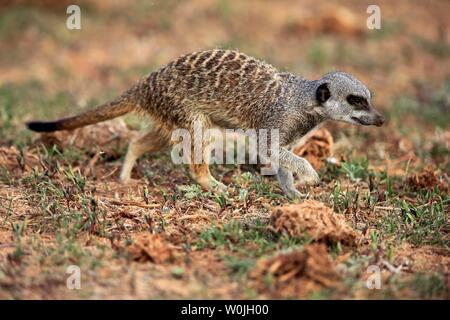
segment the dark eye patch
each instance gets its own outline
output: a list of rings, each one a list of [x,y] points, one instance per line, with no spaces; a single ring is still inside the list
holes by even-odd
[[[363,97],[354,95],[348,95],[347,98],[347,102],[351,105],[355,107],[355,110],[367,110],[369,109],[369,105],[367,99]]]

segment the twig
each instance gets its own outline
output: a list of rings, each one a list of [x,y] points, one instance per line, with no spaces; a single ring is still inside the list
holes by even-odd
[[[85,169],[83,173],[85,176],[89,173],[93,173],[95,164],[96,164],[99,158],[101,153],[99,152],[97,152],[92,158],[89,162],[87,167]]]
[[[107,178],[114,174],[118,169],[117,166],[114,170],[104,176],[100,178],[102,180]]]
[[[379,206],[375,206],[374,209],[387,210],[394,210],[395,208],[396,207],[391,207]]]
[[[102,201],[107,201],[114,205],[131,206],[135,206],[148,209],[149,208],[155,208],[160,206],[161,205],[156,203],[154,204],[142,204],[138,202],[134,201],[123,201],[110,198],[103,198]]]

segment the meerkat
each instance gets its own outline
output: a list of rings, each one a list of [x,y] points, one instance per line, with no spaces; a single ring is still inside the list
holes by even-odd
[[[292,153],[290,149],[298,140],[327,120],[336,120],[358,125],[383,125],[384,117],[372,106],[372,94],[363,83],[350,74],[338,71],[329,73],[316,80],[309,80],[288,72],[281,72],[271,65],[238,51],[217,49],[186,54],[140,79],[130,88],[117,98],[80,115],[49,122],[27,122],[28,129],[39,132],[48,132],[60,130],[69,130],[121,116],[131,112],[139,112],[147,115],[154,121],[154,126],[141,134],[129,144],[120,175],[120,181],[124,183],[129,181],[132,169],[137,159],[146,152],[156,152],[171,146],[171,133],[174,129],[181,128],[188,129],[194,137],[193,123],[197,121],[205,128],[217,127],[232,129],[279,129],[279,166],[277,177],[283,192],[291,198],[303,196],[294,185],[293,172],[297,173],[301,183],[305,185],[313,185],[319,182],[319,176],[307,160]],[[190,175],[205,189],[226,189],[226,186],[219,182],[211,175],[208,163],[197,164],[191,160]]]

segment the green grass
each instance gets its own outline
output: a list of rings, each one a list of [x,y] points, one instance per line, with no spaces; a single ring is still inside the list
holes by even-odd
[[[255,266],[256,260],[252,258],[238,257],[230,255],[226,255],[222,258],[226,266],[230,268],[232,273],[233,274],[239,277],[243,277],[244,276]]]
[[[377,30],[378,29],[370,30],[366,33],[369,40],[376,41],[378,41],[383,40],[387,38],[392,37],[402,32],[405,26],[404,25],[401,21],[393,21],[382,19],[381,29]]]
[[[50,15],[44,11],[37,10],[34,8],[30,8],[19,6],[20,7],[10,8],[1,12],[0,19],[0,39],[5,40],[12,37],[16,34],[17,30],[24,30],[32,27],[40,31],[40,32],[49,31],[47,27],[48,25],[46,20]]]
[[[189,199],[187,200],[198,199],[207,196],[211,193],[208,192],[204,192],[200,186],[201,185],[196,184],[193,184],[189,185],[181,185],[177,187],[179,191],[183,193],[184,198]]]
[[[109,19],[125,19],[125,22],[131,25],[140,26],[138,29],[145,35],[149,30],[149,28],[155,29],[162,32],[169,32],[172,28],[174,23],[173,12],[177,5],[177,1],[173,0],[169,0],[165,1],[137,1],[134,5],[130,6],[130,10],[131,14],[127,15],[123,15],[121,12],[117,12]],[[149,21],[151,22],[149,26]]]
[[[447,80],[438,88],[431,92],[430,97],[425,101],[419,101],[415,96],[401,96],[393,100],[393,105],[390,111],[389,116],[398,122],[398,126],[402,127],[402,123],[404,123],[405,117],[414,117],[416,120],[423,121],[441,128],[448,128],[450,121],[450,81]]]
[[[416,36],[415,40],[418,45],[424,50],[436,57],[440,59],[444,59],[450,57],[450,44],[446,42],[446,39],[432,40],[427,39],[422,37]]]
[[[412,204],[409,200],[401,199],[397,199],[393,201],[395,208],[392,212],[388,212],[379,226],[381,230],[395,237],[399,240],[405,240],[415,245],[438,245],[450,248],[450,230],[448,218],[448,210],[450,206],[450,199],[448,194],[439,192],[437,189],[424,192],[419,192],[416,196],[417,201]]]
[[[306,57],[308,62],[318,68],[323,68],[327,66],[330,62],[330,55],[328,49],[322,40],[315,40],[308,49]]]
[[[215,6],[215,10],[225,22],[229,22],[235,12],[236,9],[234,8],[233,1],[227,0],[216,0]]]
[[[367,158],[363,158],[361,159],[351,159],[351,160],[347,162],[343,162],[339,170],[341,173],[348,177],[351,181],[355,182],[362,181],[360,180],[366,181],[370,174],[368,167],[368,160]]]
[[[342,190],[339,181],[334,186],[332,191],[329,197],[331,203],[334,210],[340,213],[345,212],[348,208],[353,207],[358,207],[359,199],[359,192],[351,190],[347,191]]]
[[[56,92],[55,94],[42,94],[43,90],[42,82],[31,80],[22,84],[6,84],[0,87],[0,139],[4,142],[19,145],[25,145],[30,143],[31,133],[25,127],[24,122],[33,118],[46,119],[53,119],[58,117],[77,105],[73,95],[65,91]]]
[[[448,288],[446,288],[445,280],[443,275],[438,273],[434,273],[430,274],[418,274],[414,275],[413,279],[407,284],[411,287],[411,289],[415,291],[421,299],[434,299],[444,297]]]
[[[288,237],[287,235],[277,235],[267,230],[266,225],[258,222],[253,226],[247,226],[237,220],[234,220],[222,226],[213,226],[204,230],[200,233],[198,241],[193,244],[199,249],[212,248],[225,248],[232,251],[239,252],[246,252],[248,256],[257,257],[277,249],[293,247],[305,244],[308,240]],[[251,252],[247,252],[247,248],[250,244],[253,248]]]

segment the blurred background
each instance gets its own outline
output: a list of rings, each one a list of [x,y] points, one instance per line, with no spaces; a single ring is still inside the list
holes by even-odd
[[[409,152],[411,148],[430,150],[446,144],[448,153],[450,106],[450,67],[449,18],[450,1],[325,1],[303,0],[261,1],[200,0],[184,1],[111,1],[90,0],[76,1],[81,9],[81,30],[68,30],[66,8],[74,1],[32,0],[0,0],[0,140],[8,144],[26,143],[31,134],[23,129],[23,121],[38,118],[55,118],[68,115],[114,97],[139,78],[185,53],[211,48],[226,48],[237,49],[273,64],[280,69],[303,75],[308,78],[318,78],[324,73],[334,70],[342,70],[354,74],[368,85],[375,94],[375,105],[385,113],[389,121],[382,131],[336,124],[330,126],[336,139],[343,135],[351,138],[353,147],[365,151],[367,143],[376,142],[383,145],[378,149]],[[369,14],[365,11],[371,3],[381,7],[381,30],[369,30],[365,24]],[[442,162],[442,154],[438,152],[435,159],[437,163]]]

